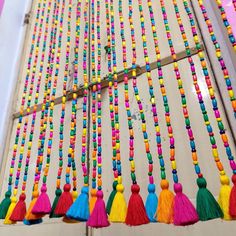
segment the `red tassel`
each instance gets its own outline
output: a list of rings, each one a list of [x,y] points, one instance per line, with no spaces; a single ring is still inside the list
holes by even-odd
[[[46,184],[43,184],[41,188],[41,193],[38,198],[32,210],[32,213],[35,214],[49,214],[51,211],[51,205],[50,200],[46,192],[47,192],[47,189]]]
[[[20,196],[19,200],[16,205],[10,217],[10,220],[15,222],[18,221],[23,221],[25,217],[26,213],[26,204],[25,202],[26,196],[23,192]]]
[[[174,190],[176,194],[175,198],[174,199],[174,224],[177,225],[181,226],[190,225],[195,223],[199,221],[199,218],[196,210],[191,202],[186,195],[182,193],[182,185],[179,183],[175,183],[174,186]]]
[[[135,184],[134,183],[131,187],[132,194],[129,200],[126,218],[125,222],[127,225],[134,226],[145,224],[149,223],[149,220],[146,214],[146,212],[143,201],[139,193],[140,189],[139,185]]]
[[[64,191],[61,195],[58,201],[57,205],[55,209],[55,214],[59,216],[64,216],[70,207],[73,203],[73,198],[71,192],[70,194],[71,185],[69,184],[65,184],[64,187]]]
[[[105,203],[103,199],[103,192],[100,190],[98,190],[97,193],[97,199],[93,210],[87,222],[87,226],[93,227],[95,228],[99,228],[106,227],[110,225],[106,211]]]
[[[230,196],[229,211],[230,215],[232,218],[236,218],[236,175],[235,173],[232,177],[232,181],[234,185],[233,186],[231,190]]]

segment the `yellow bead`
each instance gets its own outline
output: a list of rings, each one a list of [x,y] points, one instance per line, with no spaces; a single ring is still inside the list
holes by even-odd
[[[177,169],[176,163],[175,159],[174,161],[171,161],[172,170],[173,169]]]

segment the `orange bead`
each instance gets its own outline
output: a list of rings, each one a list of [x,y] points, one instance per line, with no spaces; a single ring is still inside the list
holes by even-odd
[[[221,162],[219,162],[221,161],[217,162],[217,167],[219,170],[220,171],[221,171],[223,170],[223,166]]]

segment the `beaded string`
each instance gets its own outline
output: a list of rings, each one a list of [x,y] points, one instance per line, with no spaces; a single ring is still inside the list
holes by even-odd
[[[35,176],[33,190],[33,195],[36,196],[38,195],[38,185],[42,168],[43,159],[44,147],[46,132],[48,114],[49,102],[50,100],[51,82],[53,70],[54,60],[56,38],[57,30],[58,16],[60,4],[60,0],[54,1],[54,5],[52,23],[50,38],[49,53],[48,58],[46,75],[44,93],[43,104],[41,113],[40,128],[40,132],[38,144],[38,154],[36,163]]]
[[[208,31],[211,37],[211,40],[215,47],[216,56],[218,60],[222,70],[227,88],[229,97],[230,97],[231,104],[234,112],[234,116],[236,117],[236,101],[233,89],[231,85],[231,80],[229,76],[229,73],[222,55],[220,45],[217,39],[213,29],[213,26],[210,19],[207,14],[207,11],[205,7],[202,2],[203,1],[198,1],[199,6],[201,9],[202,14],[204,18],[206,24],[208,28]],[[195,25],[194,19],[191,16],[192,14],[187,1],[183,1],[185,8],[186,12],[187,12],[191,22],[192,23],[194,27]],[[197,37],[197,33],[196,31],[196,35]]]
[[[234,174],[236,174],[236,165],[234,161],[234,157],[232,155],[231,149],[228,142],[228,138],[226,133],[225,130],[224,125],[220,116],[220,112],[217,105],[217,102],[211,82],[206,62],[204,54],[201,48],[193,16],[188,5],[185,0],[183,0],[184,2],[185,9],[188,15],[190,21],[192,32],[198,53],[199,58],[201,62],[202,69],[204,74],[210,97],[212,101],[212,104],[216,120],[218,124],[218,126],[222,141],[223,141],[230,164],[231,168],[232,169]],[[210,138],[212,144],[214,157],[216,158],[217,163],[219,158],[218,155],[216,143],[214,138],[214,134],[212,130],[211,126],[208,127],[208,132],[211,133]],[[208,126],[209,122],[206,111],[204,113],[204,120]],[[219,165],[219,170],[222,171],[222,175],[226,175],[225,174],[223,170],[223,165],[222,167],[220,162]],[[175,4],[175,8],[178,14],[178,7],[176,3]],[[191,68],[193,68],[194,64],[191,60]],[[184,34],[184,29],[182,25],[181,30]],[[204,104],[202,103],[200,108],[204,108]],[[197,82],[197,78],[195,75],[195,79]],[[197,97],[201,98],[201,94]],[[179,19],[180,19],[179,13],[178,15]],[[185,40],[186,40],[187,43],[187,37]]]
[[[151,23],[152,27],[152,31],[155,48],[157,65],[158,71],[158,79],[160,87],[160,89],[163,99],[163,104],[165,111],[165,115],[166,125],[168,133],[170,146],[170,159],[172,168],[172,172],[174,183],[178,183],[178,178],[176,166],[175,155],[175,140],[173,136],[173,129],[171,123],[170,110],[168,102],[168,100],[165,88],[163,74],[161,63],[161,54],[160,54],[158,38],[157,36],[156,25],[154,17],[153,9],[151,0],[147,0],[148,5],[149,9]]]
[[[236,40],[234,34],[232,30],[232,28],[227,18],[227,15],[224,8],[222,4],[222,1],[220,0],[215,0],[216,3],[220,12],[221,17],[224,25],[227,30],[227,32],[229,40],[233,47],[235,52],[236,52]]]
[[[72,166],[72,171],[73,179],[72,177],[73,185],[73,192],[75,196],[76,194],[76,168],[74,158],[75,147],[76,137],[76,123],[77,107],[78,97],[77,93],[78,85],[78,59],[79,53],[80,33],[81,12],[81,1],[79,1],[77,5],[76,16],[76,28],[75,47],[75,51],[74,68],[74,72],[73,76],[74,80],[72,91],[73,90],[72,110],[71,113],[70,134],[70,143],[68,151],[68,161],[66,171],[66,184],[70,184],[70,170]]]
[[[28,143],[24,174],[22,185],[22,194],[25,199],[25,193],[28,171],[29,163],[30,165],[31,150],[33,139],[34,130],[36,119],[37,107],[42,77],[43,67],[45,57],[46,45],[47,38],[48,34],[48,24],[45,28],[45,33],[43,43],[42,54],[40,62],[39,74],[37,83],[36,90],[34,105],[32,119],[30,133]],[[27,128],[27,123],[25,120],[24,135],[23,133],[21,148],[22,146],[21,152],[21,156],[19,161],[18,166],[17,178],[15,184],[15,191],[14,195],[17,196],[18,181],[20,177],[20,168],[21,168],[24,151],[25,140],[26,136]],[[28,120],[29,113],[30,109],[30,103],[33,91],[34,84],[31,84],[30,90],[30,94],[29,99],[27,103],[27,116],[26,120]],[[48,23],[50,15],[52,1],[51,0],[48,4],[48,9],[46,19],[46,24]],[[35,74],[36,70],[37,62],[38,55],[37,54],[34,63],[32,78],[33,79],[35,78]],[[37,46],[35,47],[39,48],[39,45],[42,32],[42,31],[41,27],[39,32],[40,38],[39,36],[37,40]],[[43,18],[40,23],[42,26],[43,22]],[[46,0],[44,2],[44,8],[46,5]]]
[[[9,173],[8,186],[8,190],[6,193],[10,198],[12,187],[12,182],[14,170],[15,162],[16,159],[19,140],[19,138],[21,131],[21,127],[23,119],[23,116],[24,106],[26,102],[26,99],[29,82],[30,77],[31,77],[30,86],[31,90],[33,88],[34,80],[34,76],[30,76],[32,60],[34,51],[35,51],[35,57],[33,66],[35,71],[35,61],[38,57],[38,49],[39,45],[36,44],[41,41],[39,40],[38,40],[41,36],[40,32],[42,31],[42,27],[44,18],[45,10],[45,2],[44,0],[44,4],[41,8],[41,4],[42,0],[40,0],[37,6],[37,10],[35,22],[34,29],[31,41],[31,46],[28,59],[26,74],[21,102],[20,113],[20,115],[18,121],[15,139],[13,147],[13,151],[12,156]],[[31,98],[29,93],[27,105],[30,104]],[[36,33],[39,31],[37,39],[37,41],[35,40],[36,36]],[[24,153],[21,150],[20,153]],[[38,30],[38,25],[39,25],[39,29]],[[40,23],[39,23],[39,19],[40,19]],[[18,182],[17,180],[16,178],[16,182]],[[22,156],[22,154],[19,155]],[[40,16],[41,13],[41,18]],[[25,126],[24,129],[25,131]],[[36,45],[36,49],[35,48]]]
[[[96,0],[92,0],[91,3],[91,25],[92,23],[91,30],[91,57],[92,77],[92,84],[93,82],[92,91],[92,104],[91,108],[92,112],[92,139],[93,143],[92,160],[92,188],[95,196],[96,186],[96,176],[97,160],[96,162],[97,157],[97,153],[98,149],[97,144],[97,124],[96,119],[97,121],[96,111],[98,111],[96,105],[97,107],[97,81],[96,74],[95,53],[95,9],[94,5]],[[97,53],[100,53],[100,46],[101,48],[100,41],[100,1],[97,1],[97,41],[97,45],[99,52]],[[100,73],[100,69],[97,65],[97,73]],[[98,62],[100,65],[100,55],[98,55]]]
[[[109,81],[108,85],[109,103],[110,115],[112,134],[112,145],[113,153],[112,162],[114,177],[114,181],[117,181],[118,175],[117,169],[117,165],[116,158],[117,160],[116,141],[116,131],[115,124],[113,100],[114,100],[113,95],[113,90],[112,85],[113,87],[112,75],[113,77],[112,72],[111,45],[111,41],[110,22],[109,4],[108,0],[105,1],[106,11],[106,22],[107,42],[107,46],[108,50],[107,52],[108,70],[108,81]]]
[[[121,166],[120,147],[120,129],[119,118],[118,99],[118,82],[117,67],[116,56],[116,52],[115,45],[116,47],[115,35],[115,31],[114,12],[114,1],[110,0],[110,12],[111,18],[110,16],[111,34],[111,39],[112,59],[113,78],[114,82],[113,84],[114,90],[114,104],[115,132],[115,136],[116,142],[115,146],[116,154],[116,163],[117,171],[118,177],[117,175],[118,184],[122,184],[122,177],[121,179],[122,173]]]
[[[87,66],[87,59],[88,39],[88,30],[89,26],[88,15],[88,0],[86,0],[85,4],[84,13],[85,28],[84,33],[84,38],[83,57],[83,74],[84,84],[83,107],[83,121],[82,140],[82,149],[81,162],[84,179],[84,186],[88,186],[88,174],[86,165],[88,164],[86,162],[87,158],[86,154],[87,144],[87,139],[86,141],[87,133],[87,109],[88,89],[88,85]]]
[[[66,52],[66,56],[64,73],[63,84],[63,94],[62,98],[61,115],[60,121],[59,136],[60,140],[59,141],[59,164],[57,177],[56,186],[57,189],[60,189],[61,183],[61,178],[63,166],[63,150],[64,134],[64,130],[65,112],[67,96],[67,84],[69,73],[70,50],[71,46],[71,24],[72,4],[72,0],[69,1],[68,9],[69,13],[68,12],[67,29],[67,35]]]
[[[183,113],[185,120],[186,130],[188,134],[189,138],[189,142],[192,154],[193,163],[195,168],[195,171],[199,178],[202,178],[203,176],[201,172],[200,168],[198,164],[198,158],[196,149],[196,145],[194,139],[193,130],[192,132],[191,125],[189,115],[188,113],[187,102],[184,89],[183,87],[183,83],[178,66],[177,58],[173,44],[171,37],[170,29],[167,16],[165,5],[163,0],[160,0],[160,1],[162,12],[163,19],[165,27],[166,33],[172,58],[174,63],[173,63],[176,79],[178,83],[178,87],[181,97],[181,101],[182,105]]]
[[[186,52],[187,57],[188,55],[188,60],[191,70],[191,72],[195,89],[198,99],[200,107],[201,110],[203,115],[203,119],[204,119],[208,134],[209,134],[210,142],[212,146],[212,153],[214,157],[217,166],[219,170],[221,175],[225,175],[225,172],[222,164],[219,157],[216,142],[214,135],[213,129],[210,123],[208,115],[206,109],[201,90],[199,85],[198,82],[195,65],[191,55],[189,43],[183,26],[178,7],[177,2],[173,0],[173,5],[175,10],[176,16],[184,43]],[[198,48],[200,47],[200,43],[197,47]]]
[[[48,141],[47,148],[46,162],[44,170],[43,178],[43,182],[41,191],[43,192],[47,191],[46,185],[49,168],[50,168],[51,152],[53,140],[54,130],[53,118],[54,104],[56,95],[56,91],[60,66],[61,49],[62,45],[63,29],[64,18],[65,4],[65,0],[63,0],[61,4],[62,5],[61,9],[61,13],[59,22],[59,33],[57,42],[58,42],[57,52],[56,55],[57,55],[56,59],[55,72],[53,84],[52,93],[50,100],[49,119],[49,127],[50,129]],[[69,19],[71,17],[71,13],[69,10],[68,15]],[[71,5],[71,0],[70,0],[69,5]],[[46,131],[46,126],[45,129]]]
[[[146,76],[148,81],[149,89],[150,99],[152,106],[152,110],[153,118],[155,129],[156,134],[157,152],[160,165],[161,177],[162,179],[166,179],[165,168],[165,166],[163,156],[161,140],[161,136],[159,122],[157,112],[156,103],[156,99],[154,94],[152,77],[151,76],[151,71],[148,53],[146,36],[145,23],[142,2],[141,0],[138,0],[140,20],[140,23],[142,31],[142,40],[144,59],[145,57]],[[152,175],[153,167],[153,162],[151,154],[149,148],[149,143],[146,141],[148,140],[144,135],[144,140],[146,147],[147,156],[149,164],[149,173],[148,171],[150,185],[154,183],[154,180]],[[146,125],[147,124],[143,123],[144,128],[146,131]]]

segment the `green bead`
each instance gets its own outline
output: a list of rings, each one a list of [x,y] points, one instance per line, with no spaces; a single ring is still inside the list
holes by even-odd
[[[190,126],[190,122],[189,118],[186,118],[185,121],[186,126]]]
[[[218,123],[218,126],[220,130],[224,130],[224,126],[222,122],[220,120]]]
[[[88,184],[88,176],[86,176],[88,175],[84,176],[84,183],[87,184]]]
[[[161,171],[161,179],[166,179],[166,175],[164,171]]]
[[[131,177],[132,181],[136,181],[136,177],[135,173],[131,172]]]
[[[211,135],[210,140],[211,144],[214,145],[216,144],[215,138],[212,136]]]

